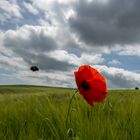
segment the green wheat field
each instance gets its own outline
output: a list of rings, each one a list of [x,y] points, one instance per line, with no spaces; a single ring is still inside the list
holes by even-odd
[[[72,101],[71,98],[75,92],[75,89],[59,88],[48,87],[30,86],[0,86],[0,140],[140,140],[140,90],[109,90],[108,96],[103,103],[97,103],[92,107],[89,106],[83,98],[77,92],[74,97]]]

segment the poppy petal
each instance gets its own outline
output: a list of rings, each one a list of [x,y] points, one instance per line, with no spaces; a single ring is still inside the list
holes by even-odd
[[[86,65],[82,65],[84,66],[80,66],[77,72],[74,72],[75,78],[76,83],[79,91],[80,93],[91,106],[95,103],[93,102],[103,102],[103,101],[107,95],[107,87],[105,78],[94,68],[90,67],[92,66]]]

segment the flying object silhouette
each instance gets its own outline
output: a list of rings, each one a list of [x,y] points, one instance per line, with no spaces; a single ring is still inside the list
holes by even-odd
[[[31,71],[36,72],[34,71],[39,71],[39,68],[36,66],[31,66],[30,69]]]

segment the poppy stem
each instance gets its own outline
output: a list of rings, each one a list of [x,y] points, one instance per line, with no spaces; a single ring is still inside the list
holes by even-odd
[[[66,127],[68,130],[68,118],[70,114],[70,112],[72,101],[73,100],[75,95],[76,95],[77,91],[72,95],[72,96],[70,100],[68,109],[66,119]]]

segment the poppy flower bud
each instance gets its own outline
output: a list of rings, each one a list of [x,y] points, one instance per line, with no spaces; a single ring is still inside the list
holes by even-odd
[[[90,67],[92,66],[86,65],[84,65],[79,67],[78,71],[74,72],[76,82],[79,92],[91,106],[95,103],[93,102],[103,102],[103,101],[105,98],[107,94],[107,87],[105,78],[94,68]]]

